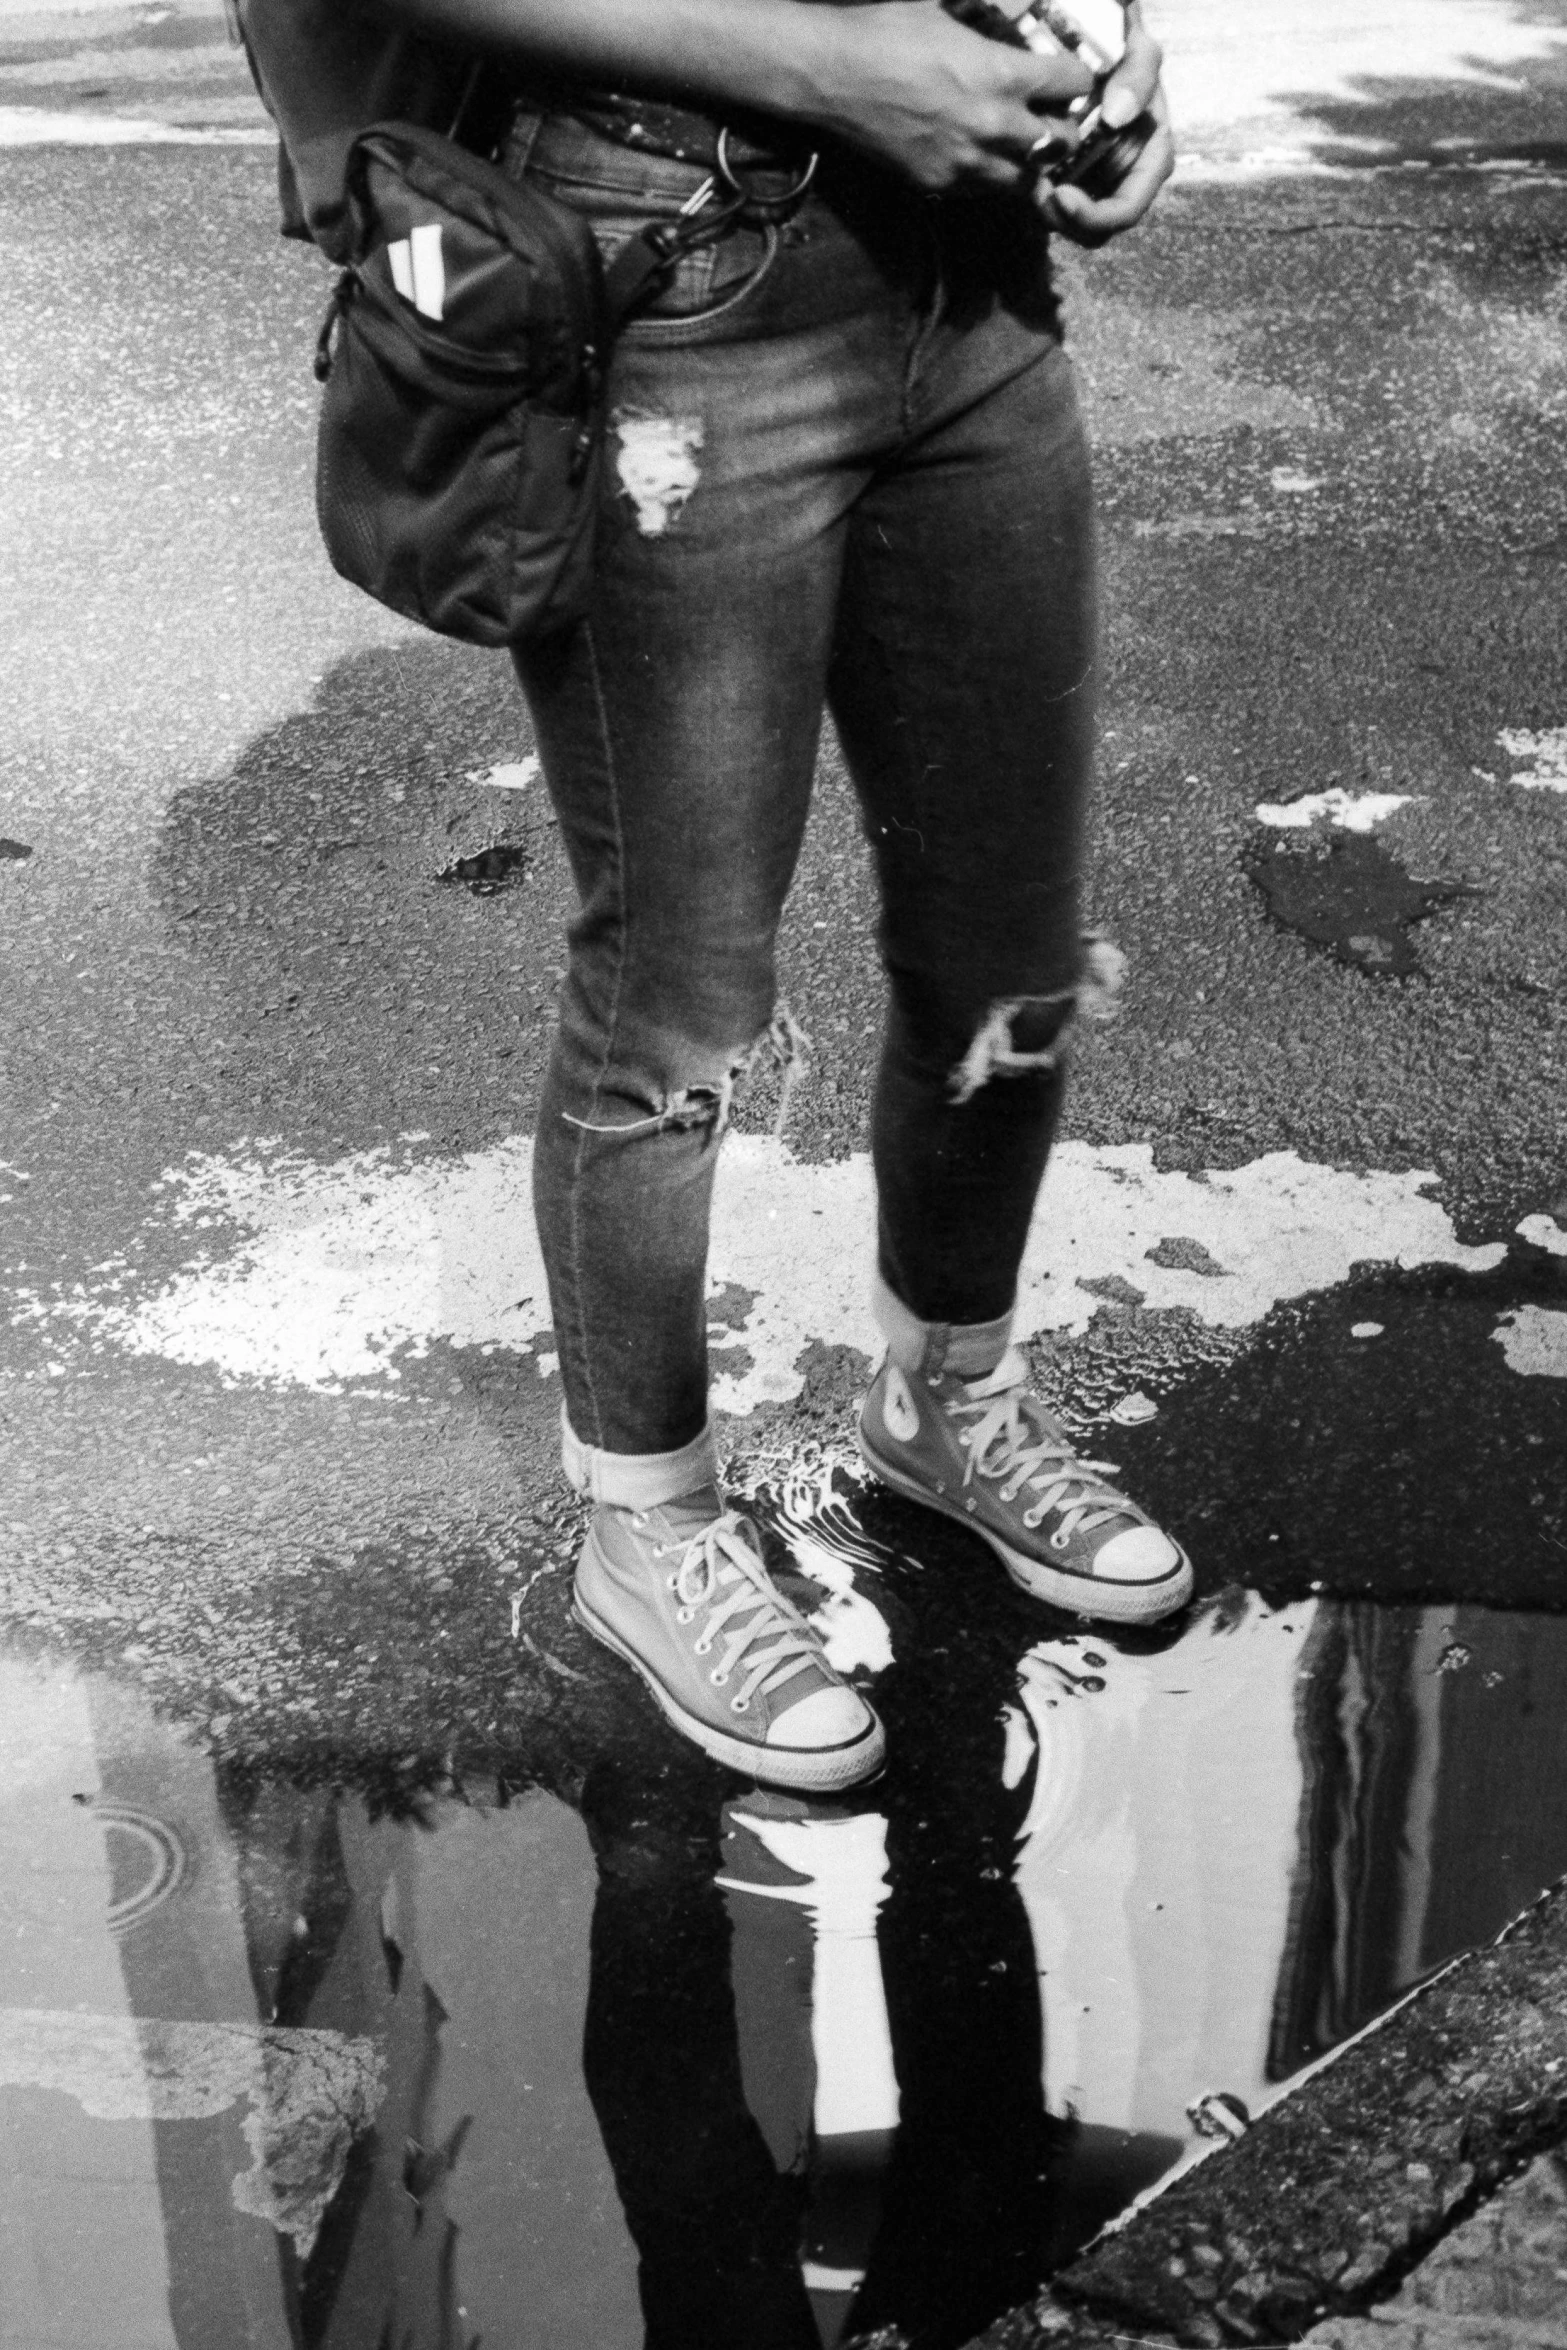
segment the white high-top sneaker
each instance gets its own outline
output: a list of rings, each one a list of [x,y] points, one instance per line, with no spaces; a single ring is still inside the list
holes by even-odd
[[[575,1572],[574,1609],[586,1628],[636,1668],[670,1721],[714,1759],[773,1787],[831,1792],[870,1778],[884,1766],[885,1736],[877,1715],[830,1665],[817,1635],[768,1577],[753,1524],[724,1506],[714,1486],[642,1511],[600,1506]]]
[[[859,1447],[868,1466],[895,1490],[972,1527],[998,1554],[1018,1587],[1052,1605],[1107,1622],[1141,1625],[1167,1616],[1186,1604],[1194,1587],[1191,1565],[1183,1550],[1110,1482],[1114,1464],[1079,1459],[1060,1426],[1027,1390],[1024,1358],[1010,1349],[994,1373],[972,1382],[947,1373],[931,1379],[886,1361],[876,1376],[859,1415]]]

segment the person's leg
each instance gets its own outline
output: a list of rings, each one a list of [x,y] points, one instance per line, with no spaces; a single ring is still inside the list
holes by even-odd
[[[861,1422],[867,1459],[890,1483],[976,1523],[1026,1589],[1084,1612],[1140,1621],[1183,1604],[1191,1585],[1185,1556],[1089,1465],[1075,1462],[1063,1434],[1021,1390],[1023,1365],[1008,1349],[1019,1267],[1061,1102],[1066,1034],[1081,997],[1100,985],[1113,950],[1084,951],[1079,904],[1084,818],[1093,747],[1097,620],[1090,472],[1070,366],[1051,332],[998,304],[976,319],[962,315],[962,284],[911,391],[911,438],[901,461],[866,494],[852,518],[830,692],[881,876],[891,1007],[872,1125],[879,1205],[877,1305],[891,1355]]]
[[[675,1453],[700,1439],[706,1423],[705,1256],[713,1169],[734,1083],[754,1055],[790,1054],[788,1028],[774,1029],[774,938],[808,810],[840,578],[846,516],[869,468],[857,459],[881,321],[853,315],[887,293],[872,266],[821,207],[812,207],[808,245],[746,235],[691,257],[692,286],[679,282],[617,339],[609,384],[609,444],[591,613],[583,627],[519,655],[518,666],[579,892],[560,1027],[538,1119],[535,1190],[571,1432],[593,1456]],[[528,177],[591,216],[607,252],[646,217],[669,218],[701,178],[699,170],[618,148],[556,118],[530,140]],[[614,1464],[590,1458],[584,1468],[615,1478]]]
[[[958,408],[919,433],[903,462],[868,493],[853,517],[832,682],[833,708],[861,797],[884,896],[882,944],[892,992],[873,1116],[880,1277],[913,1314],[928,1323],[1004,1325],[1063,1090],[1058,1046],[1082,973],[1080,872],[1094,730],[1096,622],[1091,482],[1069,363],[1057,343],[1004,324],[978,325],[933,348],[925,395]],[[986,387],[985,359],[1010,373]]]
[[[757,1053],[788,1054],[787,1030],[774,1033],[774,936],[803,830],[814,763],[837,548],[831,535],[785,548],[766,543],[761,501],[748,495],[742,435],[704,434],[701,484],[676,526],[652,537],[612,515],[590,620],[522,665],[540,748],[580,895],[555,1048],[539,1112],[534,1182],[570,1428],[582,1447],[613,1456],[673,1453],[701,1438],[706,1427],[705,1261],[712,1178],[734,1084]],[[681,416],[693,401],[678,365],[626,368],[628,401]]]
[[[705,1272],[711,1184],[734,1085],[758,1051],[788,1060],[793,1031],[774,1020],[773,942],[809,803],[848,510],[863,479],[864,389],[877,375],[856,343],[875,271],[819,216],[810,247],[757,238],[735,291],[707,285],[708,315],[684,315],[679,288],[617,342],[609,389],[610,446],[593,601],[585,624],[518,662],[580,896],[557,1046],[540,1108],[534,1186],[564,1383],[567,1474],[600,1505],[577,1575],[576,1604],[590,1630],[633,1662],[670,1718],[715,1757],[789,1785],[844,1785],[880,1766],[881,1726],[827,1664],[819,1643],[769,1582],[743,1522],[723,1513],[707,1416]],[[570,126],[537,142],[528,168],[592,214],[608,246],[643,214],[670,216],[700,175],[601,144]]]

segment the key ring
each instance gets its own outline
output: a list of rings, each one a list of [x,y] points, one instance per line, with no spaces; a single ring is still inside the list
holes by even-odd
[[[818,151],[812,152],[791,187],[774,196],[760,194],[736,169],[729,154],[730,131],[726,125],[719,130],[715,153],[716,176],[744,206],[744,217],[755,225],[772,225],[788,217],[803,199],[814,182],[820,159]]]

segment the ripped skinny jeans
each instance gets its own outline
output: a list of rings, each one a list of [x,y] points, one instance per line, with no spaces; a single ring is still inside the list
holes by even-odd
[[[593,607],[583,624],[517,658],[578,894],[561,1017],[537,1120],[535,1203],[556,1328],[573,1481],[607,1499],[647,1500],[647,1484],[616,1484],[614,1455],[707,1457],[706,1261],[711,1187],[733,1082],[759,1051],[792,1051],[775,1002],[775,936],[803,836],[824,708],[836,723],[879,881],[888,1006],[872,1115],[880,1293],[892,1311],[937,1330],[1005,1325],[1062,1095],[1058,1045],[1081,975],[1080,867],[1095,704],[1096,620],[1090,474],[1070,365],[1060,345],[1043,232],[1026,203],[936,204],[868,169],[838,166],[783,230],[744,230],[693,256],[617,341],[610,382],[611,430]],[[699,167],[618,146],[561,115],[521,117],[507,165],[590,215],[607,255],[650,216],[674,212],[701,182]]]

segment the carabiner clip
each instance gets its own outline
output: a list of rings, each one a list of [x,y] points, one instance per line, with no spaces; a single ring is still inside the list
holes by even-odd
[[[727,126],[719,129],[715,154],[715,168],[718,179],[745,208],[741,216],[753,225],[774,225],[789,217],[802,201],[814,182],[820,161],[819,151],[812,152],[790,187],[775,195],[760,194],[737,170],[729,154],[730,131]]]

